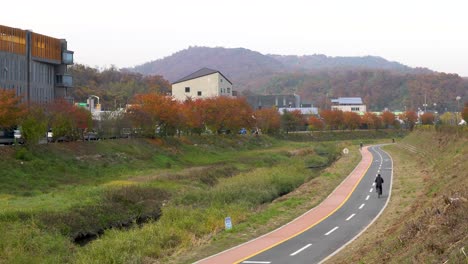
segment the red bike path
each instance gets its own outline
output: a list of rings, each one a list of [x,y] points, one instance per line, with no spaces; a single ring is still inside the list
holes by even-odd
[[[227,250],[201,260],[196,262],[198,264],[216,264],[239,263],[273,247],[308,230],[321,222],[338,210],[348,199],[365,174],[372,163],[372,155],[368,150],[366,146],[360,150],[362,158],[358,165],[355,168],[339,186],[323,201],[317,206],[285,225],[273,231],[255,239]]]

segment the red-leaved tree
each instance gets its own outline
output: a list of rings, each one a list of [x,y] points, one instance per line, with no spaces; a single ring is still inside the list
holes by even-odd
[[[16,96],[15,91],[11,90],[5,90],[0,87],[0,128],[9,128],[19,124],[20,119],[25,116],[26,112],[26,106],[22,103],[20,98]]]

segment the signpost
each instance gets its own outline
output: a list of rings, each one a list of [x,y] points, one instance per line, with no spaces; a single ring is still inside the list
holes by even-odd
[[[349,152],[350,151],[346,148],[344,148],[343,151],[344,154],[348,154]]]
[[[225,229],[227,230],[231,230],[232,228],[232,224],[231,219],[230,217],[226,217],[225,220]]]

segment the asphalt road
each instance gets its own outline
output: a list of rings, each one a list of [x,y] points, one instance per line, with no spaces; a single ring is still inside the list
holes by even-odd
[[[391,185],[393,172],[393,163],[391,157],[377,146],[373,146],[368,148],[373,157],[372,163],[356,188],[347,201],[334,213],[312,228],[276,246],[251,257],[241,262],[247,264],[264,264],[319,263],[336,253],[348,243],[353,240],[377,219],[386,206],[390,196]],[[374,183],[375,177],[379,172],[384,179],[383,190],[383,195],[378,199]]]

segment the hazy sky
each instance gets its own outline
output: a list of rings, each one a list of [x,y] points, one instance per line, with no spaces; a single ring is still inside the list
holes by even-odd
[[[330,56],[356,56],[375,55],[413,67],[427,67],[434,70],[468,76],[468,0],[325,0],[283,0],[279,1],[239,0],[173,0],[161,1],[127,0],[101,1],[97,0],[63,1],[14,0],[1,2],[0,25],[32,30],[41,34],[67,39],[69,49],[75,51],[75,62],[100,67],[115,65],[119,67],[133,66],[165,57],[190,46],[201,46],[234,48],[241,47],[267,54],[298,55],[324,54]]]

